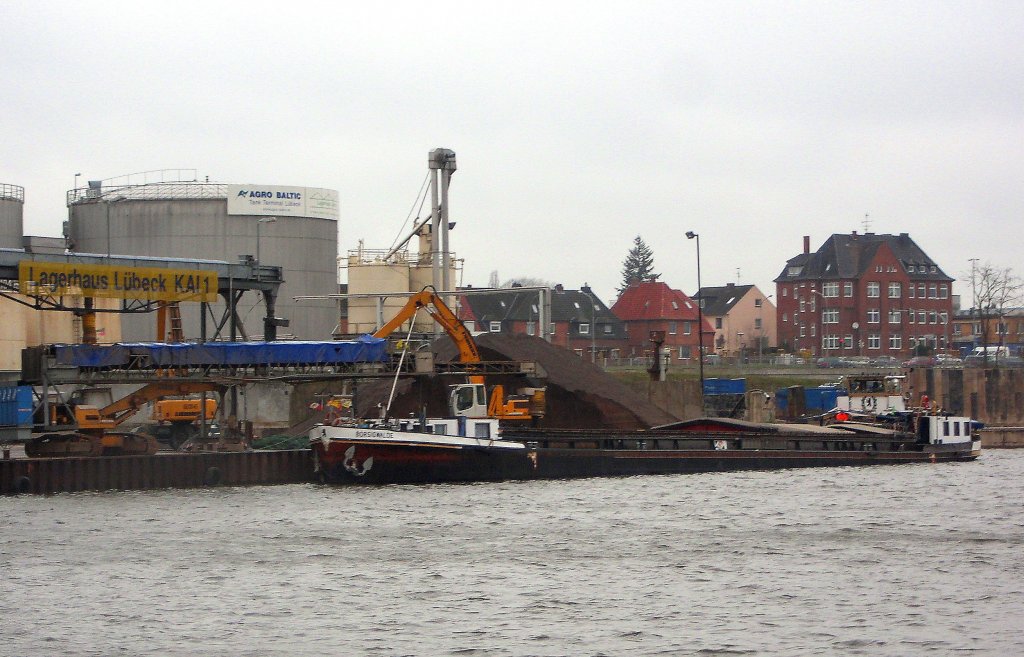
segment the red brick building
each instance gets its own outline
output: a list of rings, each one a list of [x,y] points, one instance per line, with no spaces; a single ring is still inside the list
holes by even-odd
[[[776,279],[777,323],[779,346],[795,352],[805,352],[812,356],[893,356],[899,359],[908,358],[916,346],[922,343],[937,351],[950,349],[953,310],[952,279],[906,234],[848,234],[834,234],[814,253],[810,253],[810,237],[804,237],[803,252],[787,261],[785,269]]]
[[[622,321],[626,329],[627,357],[651,356],[652,344],[650,337],[652,331],[662,331],[666,337],[662,347],[670,349],[671,361],[685,361],[697,358],[699,340],[698,333],[698,305],[679,290],[674,290],[661,281],[646,281],[630,285],[620,296],[610,310]],[[704,322],[704,342],[705,354],[713,351],[714,331],[705,317]]]

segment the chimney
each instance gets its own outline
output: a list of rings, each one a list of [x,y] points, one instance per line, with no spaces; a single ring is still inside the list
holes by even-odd
[[[809,254],[810,250],[810,236],[803,236],[803,254]]]

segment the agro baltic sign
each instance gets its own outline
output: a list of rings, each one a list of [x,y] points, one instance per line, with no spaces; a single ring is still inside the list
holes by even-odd
[[[19,262],[19,288],[21,293],[30,296],[47,296],[80,295],[86,297],[94,297],[174,302],[186,301],[201,302],[215,302],[218,297],[218,272],[205,270],[181,270],[145,267],[121,267],[64,263],[53,263],[23,260]]]
[[[231,215],[290,216],[338,219],[338,194],[336,190],[316,188],[257,185],[244,185],[228,184],[227,213]]]

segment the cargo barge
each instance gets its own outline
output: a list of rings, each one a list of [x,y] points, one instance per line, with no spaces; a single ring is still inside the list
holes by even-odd
[[[413,420],[337,427],[321,425],[310,430],[314,469],[319,482],[342,484],[437,483],[672,474],[813,467],[868,465],[972,460],[980,456],[980,443],[975,424],[969,418],[934,415],[917,416],[913,432],[860,423],[848,423],[828,426],[760,424],[721,418],[702,418],[637,432],[515,429],[499,434],[497,420],[464,418]]]

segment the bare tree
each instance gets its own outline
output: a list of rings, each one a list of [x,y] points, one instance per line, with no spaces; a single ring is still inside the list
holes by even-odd
[[[982,345],[982,363],[987,366],[990,346],[1003,347],[1006,333],[1006,315],[1009,310],[1021,303],[1024,281],[1013,273],[1012,269],[997,266],[987,262],[982,265],[972,268],[970,280],[974,302],[972,313],[975,317],[975,326],[980,329]],[[995,351],[995,363],[998,367],[998,356],[1004,350],[998,347]],[[995,332],[997,345],[991,345],[990,339]],[[995,331],[991,330],[995,321]]]

